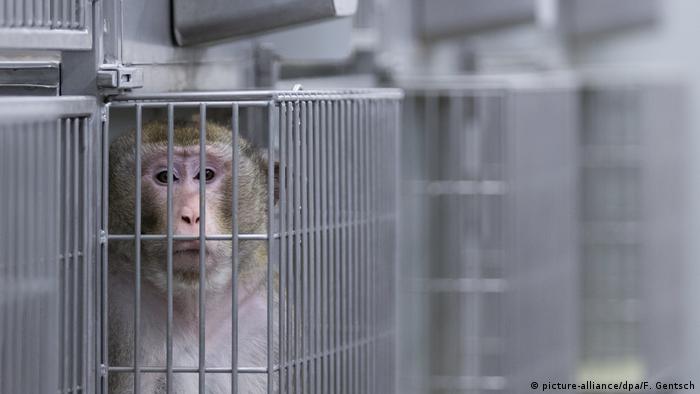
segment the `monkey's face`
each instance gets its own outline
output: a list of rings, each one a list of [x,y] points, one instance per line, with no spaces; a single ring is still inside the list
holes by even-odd
[[[174,235],[199,237],[200,224],[204,223],[206,236],[232,234],[233,208],[232,156],[233,150],[230,130],[213,123],[207,123],[206,161],[204,168],[200,165],[199,132],[197,125],[183,125],[175,128],[174,133],[172,199],[172,211],[168,216],[168,171],[167,126],[162,122],[152,122],[143,126],[143,140],[139,154],[141,158],[141,234],[167,235],[169,216]],[[109,230],[111,234],[133,234],[135,227],[135,136],[133,132],[116,139],[110,147]],[[266,160],[244,139],[239,138],[240,155],[238,162],[237,186],[238,206],[235,213],[240,233],[265,233],[267,218]],[[200,244],[198,240],[174,240],[173,245],[173,283],[179,288],[192,289],[198,286],[199,278]],[[207,288],[227,285],[232,272],[231,250],[233,243],[229,240],[206,240],[205,244]],[[141,244],[141,264],[145,278],[164,290],[167,283],[167,239],[144,239]],[[135,253],[133,241],[116,241],[109,244],[110,255],[118,258],[110,259],[110,270],[133,272]],[[239,244],[239,273],[250,271],[254,261],[264,261],[264,250],[259,243],[243,242]],[[200,181],[204,177],[204,211],[201,210]]]
[[[206,235],[227,234],[231,233],[231,163],[230,154],[213,146],[207,146],[205,167],[200,166],[199,146],[179,147],[175,146],[173,154],[172,182],[172,196],[173,200],[171,218],[172,227],[174,235],[199,236],[202,223]],[[167,234],[167,218],[168,172],[167,151],[157,150],[147,150],[143,157],[142,174],[142,226],[144,234]],[[175,240],[173,244],[173,270],[177,275],[196,278],[199,272],[200,240]],[[216,265],[228,260],[230,265],[231,243],[226,241],[206,240],[205,244],[206,264],[207,268],[216,269]],[[144,256],[149,260],[160,261],[160,269],[166,269],[167,241],[160,242],[145,242],[142,248]],[[201,204],[200,181],[203,176],[205,182],[204,191],[204,204]]]

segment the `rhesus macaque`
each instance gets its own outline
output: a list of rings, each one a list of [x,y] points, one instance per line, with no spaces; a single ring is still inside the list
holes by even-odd
[[[205,229],[207,235],[232,233],[232,137],[231,130],[208,121],[206,128],[206,167],[199,168],[199,122],[176,123],[174,131],[172,228],[175,235],[199,235],[200,217],[200,177],[206,177]],[[261,241],[240,241],[239,246],[239,277],[237,295],[239,312],[238,333],[238,362],[241,367],[266,366],[267,310],[266,285],[267,255],[266,243]],[[167,282],[167,240],[142,240],[141,254],[140,366],[165,368],[166,362]],[[197,367],[199,350],[199,241],[177,241],[173,242],[173,364],[175,368]],[[207,240],[206,245],[206,367],[231,367],[232,283],[232,241]],[[136,253],[134,240],[109,243],[109,361],[112,366],[131,367],[134,361],[134,302]],[[142,161],[142,234],[167,234],[167,123],[151,122],[142,127]],[[111,234],[133,234],[135,222],[135,131],[114,140],[110,149],[109,210],[109,230]],[[261,153],[243,138],[239,138],[240,150],[238,171],[239,202],[236,214],[240,233],[265,233],[267,221],[267,161]],[[140,387],[143,394],[165,393],[166,379],[165,373],[142,373]],[[173,393],[198,393],[198,374],[174,372]],[[239,375],[239,393],[265,393],[266,374]],[[133,393],[133,373],[109,372],[110,393]],[[226,373],[207,373],[206,393],[230,393],[230,375]]]

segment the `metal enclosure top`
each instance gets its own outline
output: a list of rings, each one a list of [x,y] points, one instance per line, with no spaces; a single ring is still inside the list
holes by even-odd
[[[194,2],[187,0],[173,0],[173,31],[176,42],[180,45],[190,45],[253,34],[291,25],[334,17],[352,16],[357,8],[357,0],[258,0],[254,2],[243,0],[205,0]]]

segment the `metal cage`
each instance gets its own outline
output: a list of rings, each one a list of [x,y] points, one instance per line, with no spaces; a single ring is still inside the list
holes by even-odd
[[[581,189],[580,221],[581,225],[582,351],[579,375],[582,382],[595,376],[599,380],[639,379],[646,380],[680,378],[677,374],[682,358],[683,317],[680,286],[683,276],[684,256],[685,156],[683,148],[687,141],[684,122],[684,92],[681,84],[648,76],[643,81],[628,77],[610,82],[616,77],[601,72],[586,77],[581,93],[582,124],[580,129]]]
[[[0,190],[0,202],[7,210],[0,231],[0,341],[0,391],[4,393],[91,392],[94,380],[94,281],[94,267],[96,247],[96,212],[92,207],[96,204],[97,192],[98,136],[91,132],[96,105],[94,98],[36,98],[2,97],[0,103],[0,177],[5,184]]]
[[[0,48],[86,50],[92,48],[92,8],[88,0],[29,0],[25,1],[9,0],[1,0],[0,5]]]
[[[251,140],[268,158],[266,191],[268,219],[265,234],[240,233],[234,214],[232,234],[204,234],[206,214],[203,210],[199,236],[187,237],[172,234],[172,192],[168,191],[168,231],[164,234],[141,234],[140,176],[135,176],[136,225],[132,234],[106,234],[102,250],[101,344],[102,392],[110,392],[111,375],[130,375],[129,390],[144,392],[140,382],[150,374],[162,374],[168,392],[183,392],[190,387],[201,392],[220,392],[206,386],[218,379],[228,392],[237,392],[243,379],[261,379],[267,392],[380,393],[394,392],[395,309],[396,215],[397,149],[401,92],[392,90],[323,92],[242,92],[165,94],[114,98],[105,106],[103,195],[108,196],[109,140],[125,131],[135,131],[137,147],[147,120],[167,123],[168,149],[172,153],[174,124],[184,118],[196,122],[202,144],[207,135],[207,120],[213,120],[230,130],[234,146],[233,173],[233,207],[239,206],[238,176],[239,138]],[[163,365],[144,365],[138,356],[122,365],[110,364],[109,311],[109,248],[117,242],[133,242],[136,249],[156,239],[168,240],[168,273],[172,275],[172,242],[187,239],[234,243],[231,261],[233,267],[233,295],[238,285],[239,244],[262,242],[267,253],[266,286],[267,319],[264,323],[266,354],[262,365],[242,365],[236,350],[247,339],[237,332],[240,323],[236,300],[231,300],[233,320],[230,333],[233,345],[224,363],[212,364],[205,337],[200,335],[193,349],[197,353],[195,365],[175,365],[173,345],[174,322],[172,276],[168,276],[168,310],[164,340],[167,356]],[[140,285],[134,287],[133,346],[137,354],[140,335],[140,302],[144,300]],[[199,279],[199,311],[205,311],[205,281]],[[142,283],[139,252],[135,252],[135,283]],[[103,207],[103,228],[109,228],[108,206]],[[199,331],[206,329],[204,313],[199,314]],[[279,163],[278,178],[275,182],[275,163]],[[200,183],[201,198],[205,193]]]
[[[402,315],[401,349],[406,365],[400,366],[406,386],[402,392],[457,393],[505,392],[514,393],[529,391],[530,381],[566,381],[574,376],[576,332],[576,241],[575,230],[576,172],[575,149],[576,99],[573,83],[537,76],[523,80],[482,77],[455,77],[410,79],[399,83],[407,90],[404,117],[403,160],[405,204],[401,207],[407,222],[402,228],[400,249],[404,263],[411,267],[406,278],[407,298],[423,309],[419,318],[414,311]],[[414,364],[411,354],[426,354],[425,364]]]

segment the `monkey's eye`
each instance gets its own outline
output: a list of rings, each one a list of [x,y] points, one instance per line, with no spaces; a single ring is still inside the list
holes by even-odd
[[[205,169],[205,180],[208,182],[212,180],[215,176],[215,174],[214,170],[213,170],[209,168]],[[200,179],[200,173],[199,173],[193,178],[196,179]]]
[[[167,184],[168,178],[168,173],[167,169],[162,171],[158,172],[155,177],[155,178],[159,183],[163,184]],[[173,180],[174,182],[178,180],[178,178],[174,173],[173,175]]]

